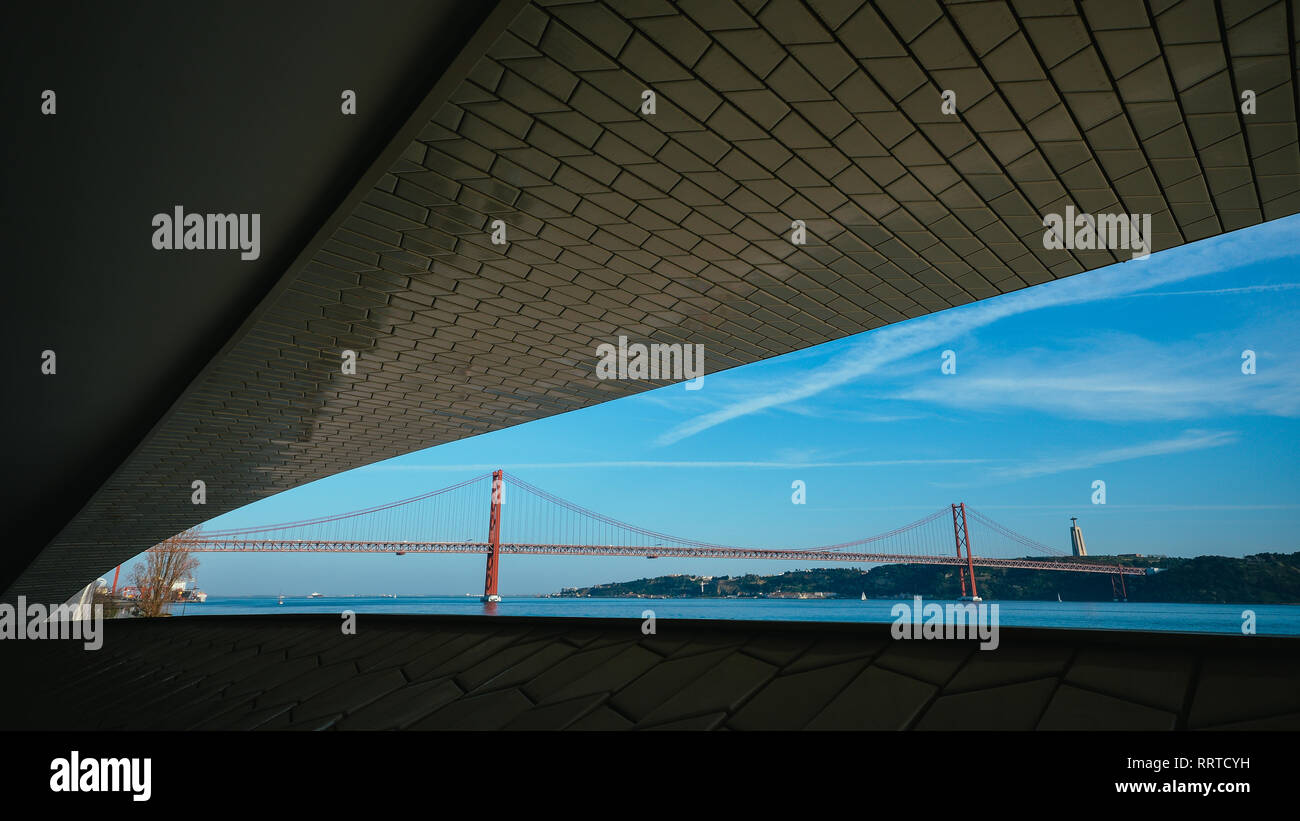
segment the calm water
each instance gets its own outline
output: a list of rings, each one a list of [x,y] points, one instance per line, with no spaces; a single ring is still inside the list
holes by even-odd
[[[998,602],[1000,626],[1050,627],[1241,634],[1243,609],[1255,611],[1257,634],[1300,635],[1300,606],[1083,602]],[[657,619],[713,619],[892,623],[891,608],[895,602],[890,600],[676,599],[595,599],[509,598],[495,605],[495,615],[569,617],[641,618],[644,610],[653,610]],[[275,597],[209,597],[206,603],[176,606],[174,615],[208,615],[298,613],[339,613],[344,610],[366,613],[491,615],[475,597],[364,597],[286,598],[281,606]]]

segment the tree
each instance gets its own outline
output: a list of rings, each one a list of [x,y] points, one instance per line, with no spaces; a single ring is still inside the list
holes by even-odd
[[[105,618],[115,618],[120,609],[119,600],[111,594],[107,587],[101,586],[95,589],[93,593],[92,606],[101,606]]]
[[[177,583],[190,576],[200,563],[191,551],[191,545],[198,537],[198,527],[176,535],[158,544],[146,551],[144,563],[137,563],[132,570],[132,584],[140,590],[136,604],[141,616],[156,617],[164,614],[173,597],[173,588]]]

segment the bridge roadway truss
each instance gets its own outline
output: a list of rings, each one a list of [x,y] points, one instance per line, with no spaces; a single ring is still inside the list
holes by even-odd
[[[817,561],[882,564],[916,564],[965,566],[968,560],[954,556],[919,556],[903,554],[710,547],[661,547],[649,553],[645,547],[614,545],[599,546],[501,543],[498,552],[505,554],[642,557],[651,558],[691,558]],[[436,554],[488,554],[493,546],[488,543],[304,540],[260,540],[238,541],[200,540],[191,543],[191,552],[213,553],[270,552]],[[1099,564],[1070,563],[1027,559],[984,558],[974,554],[971,558],[974,565],[985,567],[1134,575],[1146,575],[1146,568]]]

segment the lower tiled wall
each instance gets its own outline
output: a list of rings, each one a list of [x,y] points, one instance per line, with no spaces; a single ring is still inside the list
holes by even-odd
[[[336,616],[202,617],[107,622],[103,649],[89,653],[74,641],[0,640],[0,729],[864,729],[1300,729],[1300,639],[1003,628],[999,649],[981,652],[974,641],[891,641],[887,625],[800,624],[658,620],[655,636],[642,635],[640,621],[361,615],[356,635],[343,635]]]

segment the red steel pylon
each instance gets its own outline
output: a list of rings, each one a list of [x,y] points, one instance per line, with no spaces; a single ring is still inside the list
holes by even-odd
[[[978,598],[966,520],[966,512],[964,503],[953,503],[952,508],[957,559],[961,560],[964,545],[967,565],[963,569],[959,564],[959,573],[961,580],[962,599],[966,598],[966,576],[969,572],[970,584],[970,595],[972,599]]]
[[[499,469],[493,473],[489,528],[489,542],[486,566],[485,589],[482,601],[489,602],[501,600],[498,594],[498,569],[500,545],[501,508],[503,489],[503,471]]]
[[[1117,601],[1127,602],[1127,597],[1126,584],[1122,573],[1116,573],[1111,575],[1111,580],[1113,599]],[[1116,589],[1116,579],[1118,578],[1120,587]]]

